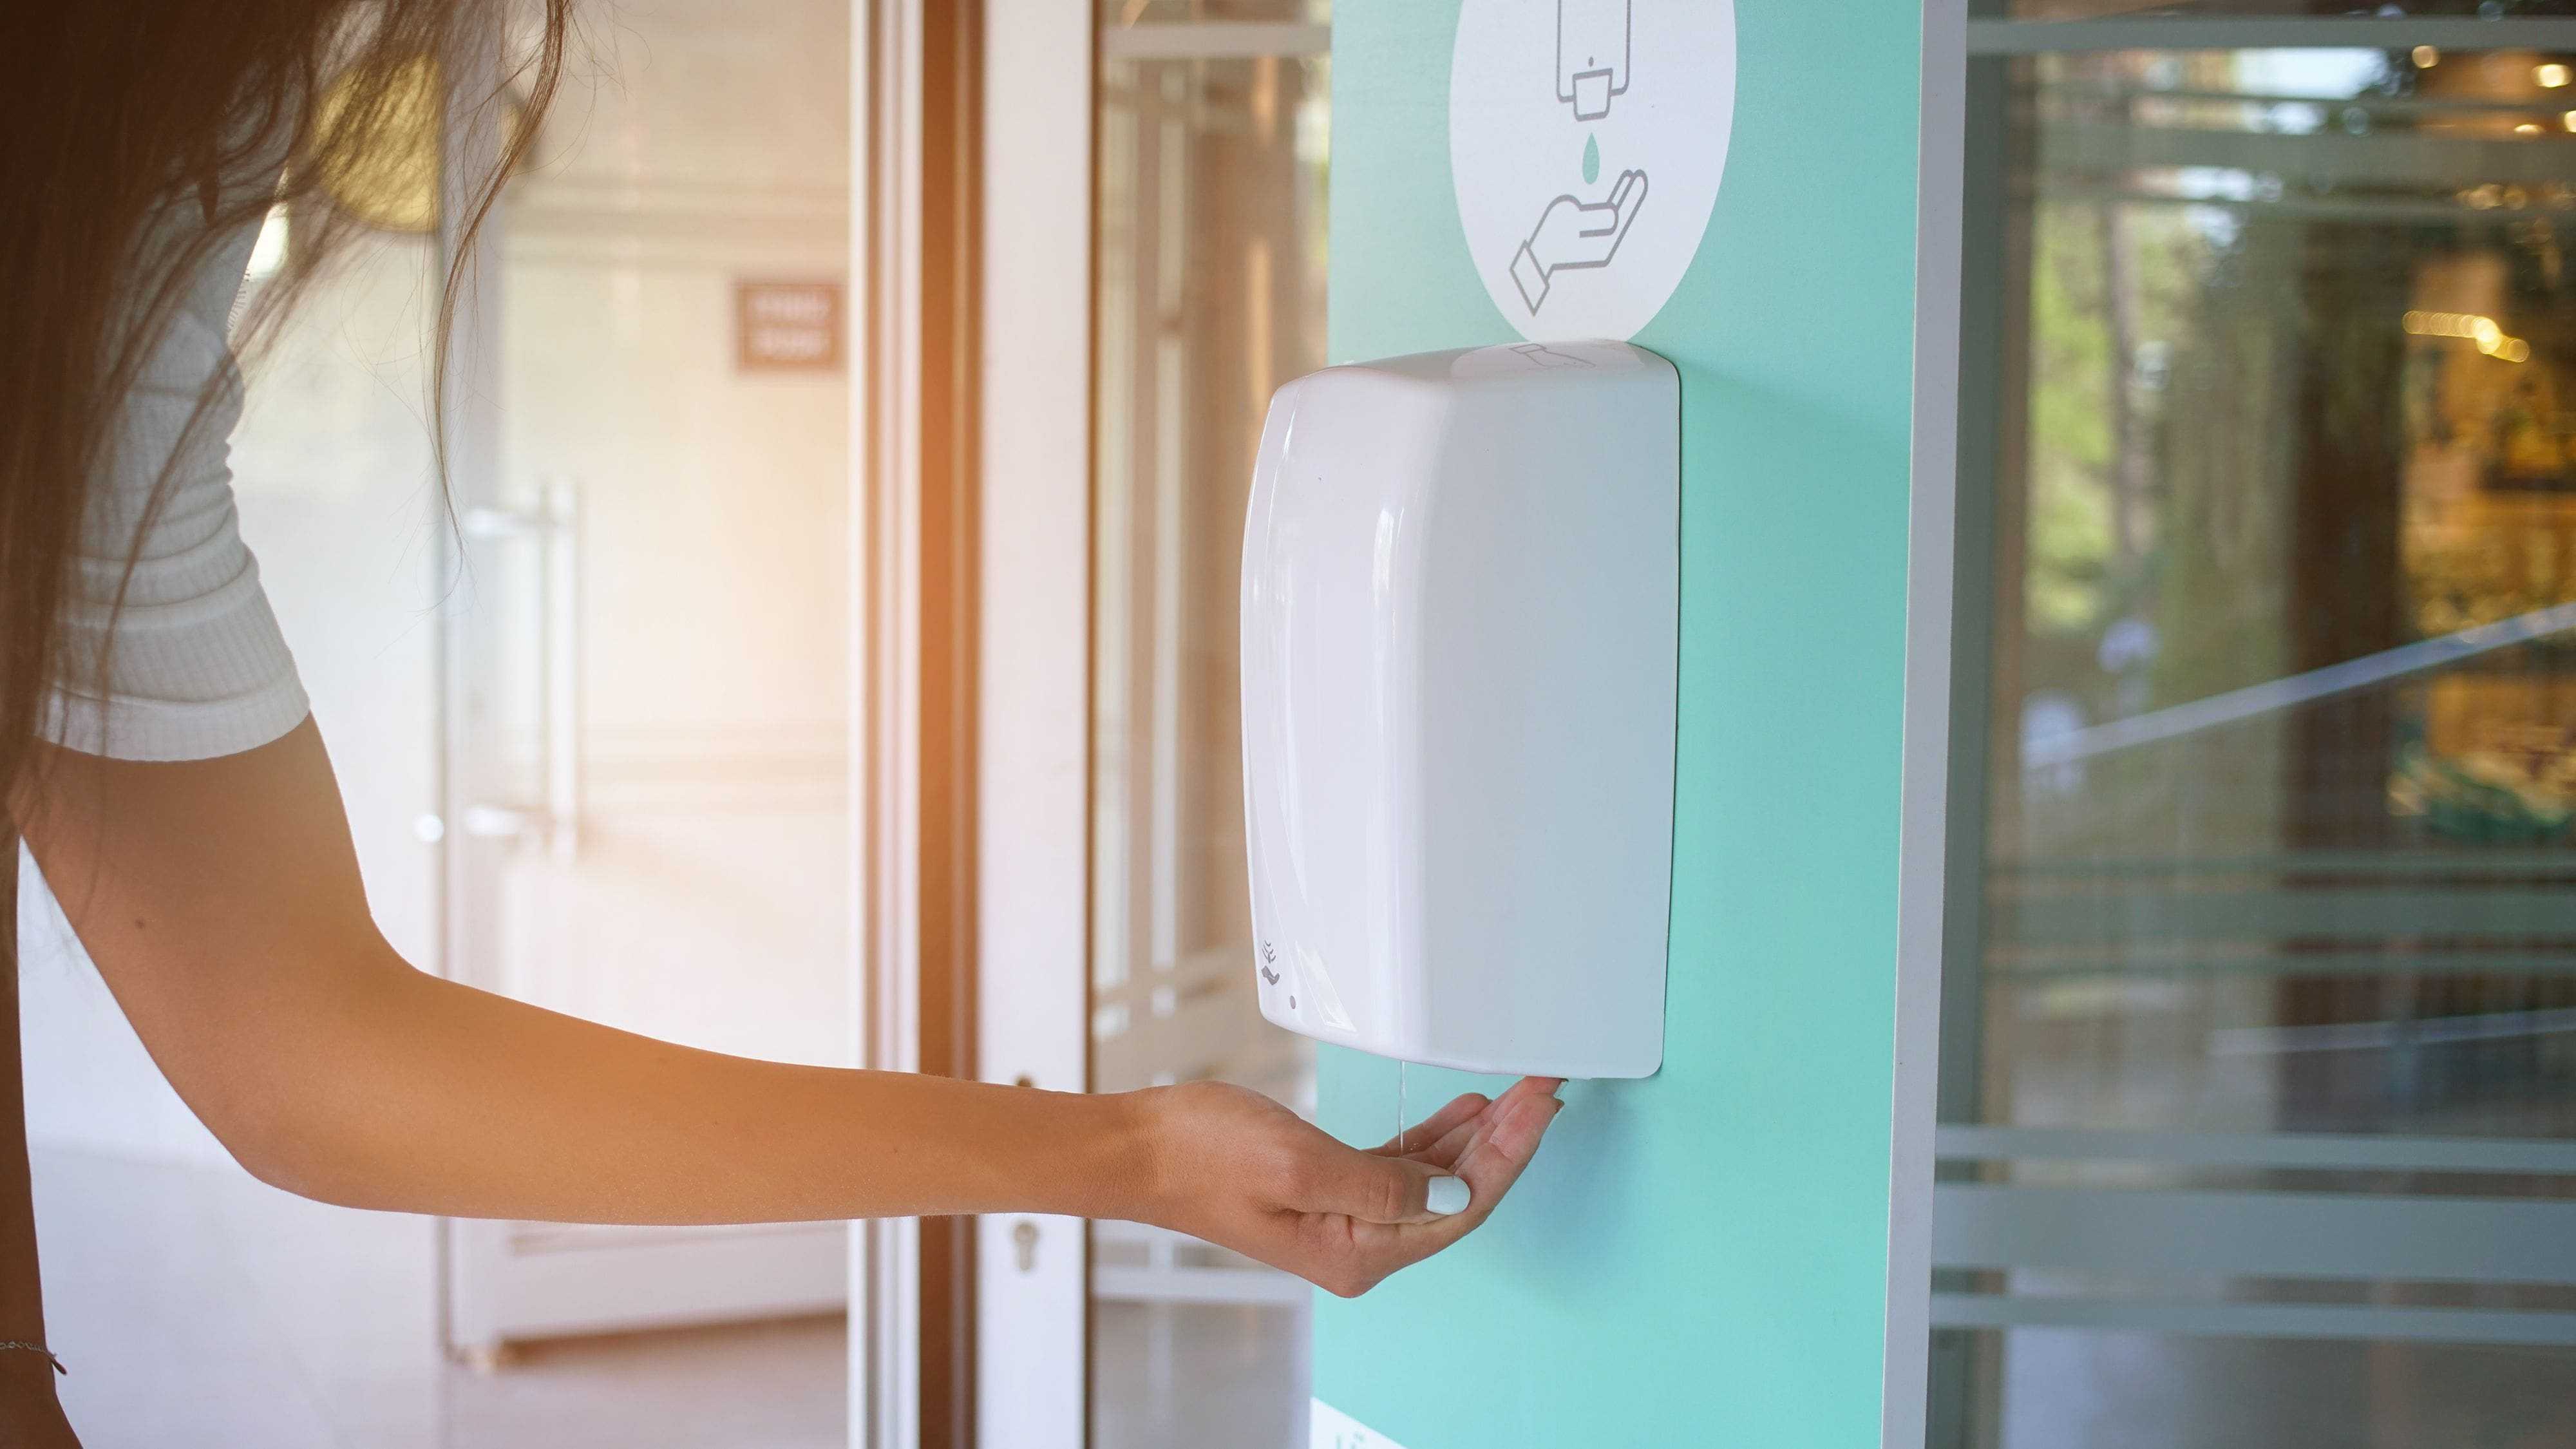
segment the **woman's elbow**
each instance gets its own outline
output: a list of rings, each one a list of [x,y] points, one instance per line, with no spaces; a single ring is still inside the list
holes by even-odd
[[[336,1166],[324,1136],[293,1103],[254,1088],[195,1106],[200,1121],[243,1171],[263,1184],[303,1197],[340,1206],[362,1206],[351,1200],[349,1175]]]
[[[387,1195],[391,1150],[381,1110],[370,1110],[368,1101],[382,1098],[353,1067],[344,1043],[302,1054],[277,1042],[277,1049],[248,1062],[236,1062],[216,1080],[182,1092],[201,1122],[242,1169],[262,1183],[308,1199],[346,1207],[385,1208],[402,1206]]]
[[[326,989],[278,990],[255,1011],[205,1012],[184,1040],[164,1040],[171,1080],[201,1122],[242,1169],[263,1183],[306,1198],[343,1206],[379,1208],[404,1206],[388,1196],[404,1162],[401,1103],[415,1093],[390,1066],[406,1056],[395,1045],[406,1034],[405,1013],[418,1010],[408,993],[423,976],[388,956],[388,968],[334,976]]]

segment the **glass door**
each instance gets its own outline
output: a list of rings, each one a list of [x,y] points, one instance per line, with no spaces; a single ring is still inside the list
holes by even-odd
[[[1093,1090],[1116,1091],[1207,1076],[1235,1081],[1312,1111],[1312,1045],[1261,1020],[1253,993],[1239,751],[1236,605],[1244,512],[1254,452],[1271,390],[1323,362],[1325,177],[1329,84],[1327,9],[1308,0],[1191,4],[1112,0],[1103,5],[1097,121],[1095,512],[1093,522],[1091,1042]],[[1105,1222],[1093,1229],[1089,1328],[1091,1441],[1137,1449],[1219,1443],[1278,1446],[1304,1442],[1309,1289],[1301,1281],[1177,1233]]]
[[[498,346],[466,407],[489,433],[498,463],[457,480],[465,556],[453,587],[448,835],[453,969],[462,979],[554,1009],[699,1047],[782,1060],[845,1065],[849,1058],[848,425],[849,6],[842,0],[798,0],[746,9],[705,0],[658,0],[592,19],[529,165],[512,183],[486,242]],[[677,1231],[460,1221],[450,1225],[449,1341],[488,1362],[525,1341],[695,1323],[840,1313],[846,1300],[846,1230],[839,1222]],[[843,1383],[836,1321],[816,1379],[837,1436]]]
[[[1961,475],[1966,686],[1955,807],[1981,811],[1982,869],[1961,870],[1945,976],[1931,1441],[1940,1445],[2515,1445],[2576,1442],[2576,682],[2576,31],[2556,4],[2436,5],[2433,19],[2306,18],[2303,5],[2212,4],[2134,19],[2135,5],[2030,0],[1973,25]]]

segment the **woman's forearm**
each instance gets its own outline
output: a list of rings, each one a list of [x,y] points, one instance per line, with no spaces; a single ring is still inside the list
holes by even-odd
[[[1153,1177],[1127,1101],[740,1059],[647,1039],[435,978],[408,967],[375,930],[319,732],[309,722],[276,743],[240,755],[183,764],[126,763],[52,751],[39,793],[22,802],[29,842],[92,958],[171,1084],[248,1168],[295,1191],[348,1204],[448,1214],[629,1222],[816,1219],[878,1214],[1016,1209],[1108,1214],[1135,1212]]]
[[[250,1170],[286,1189],[344,1205],[453,1215],[619,1223],[763,1221],[960,1212],[1033,1211],[1112,1217],[1145,1214],[1156,1174],[1141,1115],[1128,1098],[1080,1096],[913,1075],[779,1064],[707,1052],[632,1035],[421,974],[388,957],[363,971],[363,988],[279,1010],[273,997],[264,1022],[243,1023],[267,1081],[246,1081],[207,1117]]]
[[[348,1205],[454,1215],[623,1223],[711,1223],[964,1212],[1036,1211],[1139,1219],[1204,1237],[1348,1295],[1472,1232],[1521,1172],[1558,1107],[1552,1081],[1526,1080],[1492,1101],[1471,1093],[1446,1105],[1402,1143],[1362,1153],[1258,1094],[1207,1082],[1107,1098],[754,1061],[658,1042],[431,977],[408,967],[374,929],[319,732],[308,722],[281,740],[236,756],[179,764],[124,763],[53,751],[19,810],[38,861],[111,991],[174,1088],[250,1170],[295,1192]]]

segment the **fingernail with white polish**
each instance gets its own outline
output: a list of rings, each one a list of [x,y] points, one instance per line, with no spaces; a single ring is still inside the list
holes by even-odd
[[[1470,1186],[1461,1178],[1453,1176],[1436,1176],[1429,1181],[1426,1199],[1427,1211],[1436,1216],[1446,1216],[1462,1211],[1468,1207],[1471,1200]]]

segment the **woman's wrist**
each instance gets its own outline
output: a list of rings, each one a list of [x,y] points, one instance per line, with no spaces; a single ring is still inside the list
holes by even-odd
[[[1161,1089],[1077,1096],[1084,1117],[1077,1213],[1086,1217],[1149,1222],[1159,1218],[1167,1190],[1160,1128],[1153,1102]]]
[[[951,1197],[963,1205],[948,1211],[1048,1213],[1107,1219],[1150,1220],[1162,1188],[1156,1117],[1149,1104],[1153,1091],[1095,1094],[897,1077],[906,1086],[922,1081],[964,1091],[973,1109],[940,1125],[935,1133],[951,1142],[982,1142],[990,1150],[974,1154],[976,1180]]]
[[[78,1449],[78,1442],[59,1405],[53,1381],[56,1372],[50,1356],[0,1355],[0,1443],[32,1449]],[[26,1359],[23,1363],[4,1360]]]

